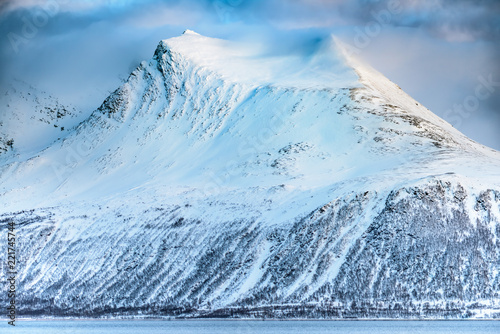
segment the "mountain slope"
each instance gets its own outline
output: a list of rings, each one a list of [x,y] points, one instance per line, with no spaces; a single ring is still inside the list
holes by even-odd
[[[0,197],[3,203],[2,228],[13,219],[19,227],[20,266],[19,305],[24,314],[79,316],[139,315],[317,317],[495,317],[499,316],[500,154],[473,142],[415,101],[380,74],[353,59],[346,58],[334,43],[327,43],[312,56],[271,56],[263,48],[208,38],[189,31],[182,36],[160,42],[151,61],[141,63],[124,85],[111,94],[93,114],[65,137],[27,160],[1,155]]]
[[[73,127],[79,123],[78,119],[79,113],[74,107],[63,104],[54,97],[49,94],[34,87],[22,81],[14,80],[9,87],[3,90],[0,95],[0,104],[2,111],[0,115],[0,155],[4,157],[7,153],[25,157],[30,157],[36,152],[49,146],[55,141],[62,137],[66,136]],[[6,142],[10,142],[8,146]]]

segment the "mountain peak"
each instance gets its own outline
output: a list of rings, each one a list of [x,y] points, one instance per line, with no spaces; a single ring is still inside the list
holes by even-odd
[[[156,58],[166,52],[170,63],[171,54],[174,53],[194,67],[208,70],[226,81],[262,86],[267,85],[298,88],[306,88],[315,87],[336,89],[357,86],[358,78],[355,72],[347,64],[342,54],[335,49],[335,42],[331,40],[312,54],[297,53],[286,53],[272,45],[261,42],[241,42],[225,40],[203,36],[194,32],[187,30],[183,35],[161,41],[155,53]]]
[[[189,29],[186,29],[183,33],[183,35],[197,35],[201,36],[201,35]]]

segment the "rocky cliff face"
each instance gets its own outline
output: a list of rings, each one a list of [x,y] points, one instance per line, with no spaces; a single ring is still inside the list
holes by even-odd
[[[161,42],[150,62],[144,62],[89,118],[56,143],[26,160],[18,156],[3,156],[0,167],[2,211],[0,215],[0,229],[5,232],[9,222],[15,222],[18,236],[18,304],[21,315],[97,317],[130,316],[341,318],[418,318],[500,317],[500,154],[470,141],[375,71],[342,56],[337,48],[323,50],[307,61],[292,57],[266,57],[226,42],[188,33],[178,38]],[[327,59],[328,68],[317,69]]]

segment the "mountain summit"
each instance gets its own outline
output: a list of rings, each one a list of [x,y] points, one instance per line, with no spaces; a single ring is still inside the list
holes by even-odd
[[[331,39],[311,54],[276,54],[264,45],[250,45],[205,37],[188,30],[181,36],[160,42],[151,60],[143,63],[83,122],[49,147],[26,159],[13,155],[0,156],[0,175],[3,230],[11,220],[17,223],[21,236],[19,306],[25,315],[68,316],[171,316],[331,318],[336,317],[395,318],[422,317],[500,317],[500,153],[475,143],[421,105],[378,72],[350,57]]]

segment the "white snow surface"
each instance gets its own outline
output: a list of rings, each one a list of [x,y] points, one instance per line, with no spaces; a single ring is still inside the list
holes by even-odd
[[[14,80],[9,87],[3,87],[0,93],[0,107],[2,111],[0,114],[0,140],[13,140],[14,144],[13,149],[18,156],[17,159],[27,159],[49,146],[59,139],[68,135],[83,119],[81,114],[75,107],[61,103],[58,99],[43,91],[41,91],[23,81]],[[5,155],[13,155],[12,148],[9,153]],[[0,152],[2,151],[0,142]]]

